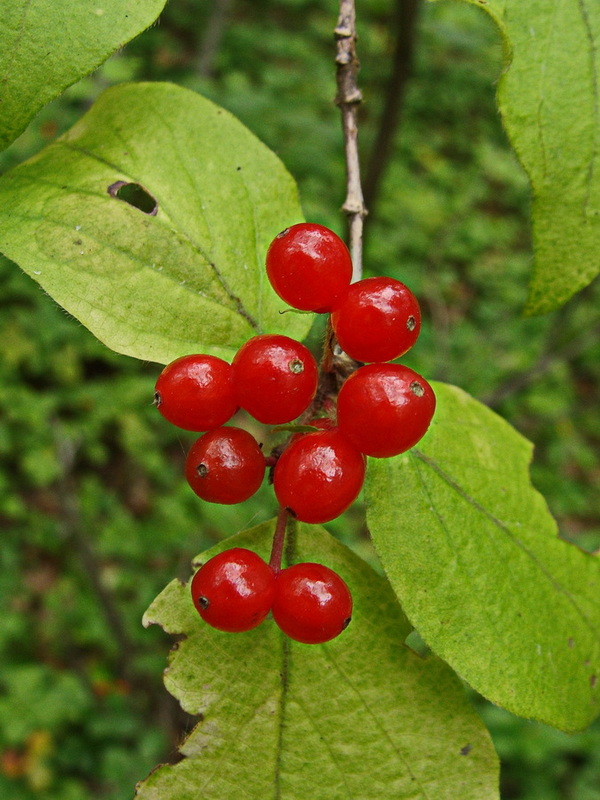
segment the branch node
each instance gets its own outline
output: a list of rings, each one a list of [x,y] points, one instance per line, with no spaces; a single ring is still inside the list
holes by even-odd
[[[337,40],[346,39],[352,38],[353,34],[353,30],[350,26],[338,25],[334,31],[334,35]]]

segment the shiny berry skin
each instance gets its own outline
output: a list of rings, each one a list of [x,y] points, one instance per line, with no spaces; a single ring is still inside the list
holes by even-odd
[[[420,331],[421,319],[418,301],[410,290],[401,282],[389,277],[373,277],[361,280],[351,285],[345,295],[337,302],[332,311],[331,322],[339,345],[349,357],[362,362],[383,362],[390,361],[406,353],[415,343]]]
[[[435,410],[436,400],[433,390],[424,378],[406,366],[395,364],[370,364],[361,367],[344,382],[338,396],[338,427],[359,451],[367,455],[377,457],[390,457],[406,451],[415,445],[427,431]]]
[[[234,504],[246,500],[256,492],[262,483],[265,471],[265,461],[263,453],[254,438],[245,430],[234,427],[221,427],[206,433],[193,444],[186,458],[185,473],[188,482],[195,493],[201,498],[210,502],[222,504]]]
[[[323,226],[311,223],[301,223],[292,226],[279,233],[269,247],[266,258],[266,270],[271,285],[280,298],[296,309],[324,313],[329,311],[336,299],[346,291],[352,276],[352,263],[349,251],[344,242],[334,232]]]
[[[273,483],[275,494],[280,505],[288,510],[299,520],[310,523],[323,523],[336,518],[355,501],[362,487],[365,474],[365,458],[336,428],[301,435],[290,443],[276,463],[273,475]]]
[[[199,568],[193,577],[191,583],[191,593],[194,604],[202,619],[214,628],[228,632],[241,632],[250,630],[258,626],[271,610],[275,589],[275,572],[258,554],[244,548],[232,548],[216,555]]]
[[[316,362],[309,350],[299,342],[286,336],[270,334],[262,334],[249,339],[238,351],[232,363],[234,389],[237,402],[253,417],[264,424],[280,424],[292,421],[305,411],[310,404],[316,392],[318,380],[318,370]]]
[[[210,355],[197,354],[180,357],[165,367],[159,376],[155,386],[155,404],[162,416],[174,425],[182,429],[199,432],[219,427],[228,421],[236,411],[238,406],[234,396],[231,365],[221,359]]]
[[[276,578],[275,593],[272,610],[274,620],[283,632],[296,641],[308,644],[317,644],[326,642],[338,636],[350,623],[352,612],[352,597],[347,585],[337,573],[321,564],[307,562],[293,565],[279,572]]]

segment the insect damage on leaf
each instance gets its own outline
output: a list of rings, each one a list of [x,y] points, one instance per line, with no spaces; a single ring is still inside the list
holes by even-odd
[[[158,209],[158,204],[156,200],[144,187],[137,183],[122,181],[117,181],[109,186],[107,190],[109,195],[125,202],[146,214],[152,216],[156,216]]]

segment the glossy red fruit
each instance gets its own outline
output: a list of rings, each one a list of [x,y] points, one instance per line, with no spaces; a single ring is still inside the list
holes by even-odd
[[[206,433],[193,444],[186,459],[185,472],[187,480],[194,492],[205,501],[223,504],[232,504],[242,502],[254,494],[261,485],[265,471],[265,461],[263,453],[254,438],[245,430],[234,427],[222,427]]]
[[[209,355],[198,354],[180,357],[165,367],[161,373],[155,385],[155,404],[159,411],[169,422],[183,429],[193,431],[205,431],[219,427],[231,419],[238,407],[234,396],[231,365],[219,358]]]
[[[329,311],[336,299],[346,291],[352,276],[352,263],[349,251],[342,239],[326,227],[312,223],[300,223],[285,229],[272,242],[266,255],[266,270],[271,285],[280,298],[296,309],[324,313]]]
[[[310,523],[323,523],[336,518],[356,500],[363,484],[365,473],[365,457],[335,428],[302,435],[290,443],[276,463],[273,476],[274,491],[280,505],[288,510],[299,520]]]
[[[265,424],[280,424],[292,421],[305,411],[314,397],[318,382],[318,370],[316,362],[309,350],[299,342],[286,336],[270,334],[262,334],[249,339],[238,351],[232,363],[234,389],[237,403],[256,419]]]
[[[367,455],[377,457],[389,457],[403,452],[414,446],[427,431],[435,410],[436,400],[432,388],[422,376],[405,366],[397,364],[370,364],[361,367],[344,382],[338,396],[338,427],[359,451]]]
[[[352,597],[347,585],[338,574],[324,565],[309,562],[296,564],[281,571],[276,578],[275,594],[272,607],[273,618],[282,631],[294,640],[308,644],[316,644],[328,641],[338,636],[350,623],[352,612]]]
[[[205,563],[194,575],[191,582],[191,593],[194,604],[202,619],[214,628],[229,632],[240,632],[250,630],[258,626],[271,610],[275,588],[275,574],[272,568],[254,552],[243,548],[233,548],[218,554]]]
[[[420,331],[421,319],[418,301],[411,291],[401,282],[389,277],[370,277],[352,284],[342,298],[338,300],[332,311],[331,321],[339,346],[353,359],[363,362],[381,362],[390,361],[406,353],[415,344]]]

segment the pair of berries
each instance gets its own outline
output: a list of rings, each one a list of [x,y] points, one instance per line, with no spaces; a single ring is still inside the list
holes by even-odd
[[[309,644],[323,643],[337,637],[350,623],[352,608],[352,598],[347,586],[339,575],[324,565],[313,563],[299,563],[278,571],[253,552],[244,548],[232,548],[213,557],[196,572],[191,581],[191,591],[193,602],[202,619],[216,629],[229,632],[248,631],[258,626],[270,612],[280,629],[292,639]]]
[[[318,382],[318,369],[314,357],[304,345],[286,336],[264,334],[250,338],[237,352],[231,364],[217,357],[203,354],[183,356],[165,367],[157,381],[155,389],[155,403],[162,415],[174,425],[187,430],[200,432],[215,429],[229,421],[239,408],[244,408],[252,417],[265,424],[283,424],[295,419],[307,409],[315,394]]]
[[[273,289],[287,304],[299,310],[331,314],[331,324],[340,348],[354,360],[365,363],[390,361],[403,355],[414,345],[420,332],[421,320],[419,304],[412,292],[400,281],[387,277],[369,277],[350,285],[352,266],[350,254],[345,244],[335,233],[320,225],[309,223],[300,223],[283,230],[271,243],[266,256],[266,271]]]

